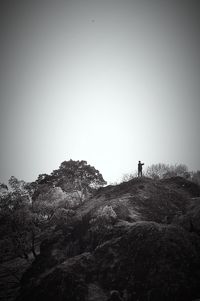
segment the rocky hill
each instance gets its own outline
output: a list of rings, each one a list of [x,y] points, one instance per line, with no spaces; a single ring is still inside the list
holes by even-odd
[[[111,291],[116,290],[123,300],[158,301],[162,300],[171,301],[175,300],[188,301],[200,297],[200,221],[200,186],[179,177],[163,180],[154,180],[146,178],[132,180],[118,185],[112,185],[100,188],[93,196],[77,208],[75,215],[69,218],[68,222],[57,224],[40,246],[40,254],[23,276],[21,282],[21,289],[16,301],[64,300],[69,301],[107,301]]]

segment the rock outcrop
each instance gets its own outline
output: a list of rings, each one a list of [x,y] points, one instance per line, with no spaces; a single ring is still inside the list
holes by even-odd
[[[200,195],[200,187],[181,178],[175,178],[169,180],[155,181],[148,179],[136,179],[114,186],[109,186],[99,189],[94,197],[90,199],[77,209],[76,214],[69,224],[59,225],[41,245],[41,251],[39,256],[23,276],[21,282],[21,291],[16,301],[56,300],[63,301],[106,301],[111,290],[117,290],[122,298],[127,301],[155,301],[159,300],[170,301],[188,301],[200,297],[200,239],[197,231],[191,231],[180,223],[188,214],[195,215],[195,209],[191,206],[192,199]]]

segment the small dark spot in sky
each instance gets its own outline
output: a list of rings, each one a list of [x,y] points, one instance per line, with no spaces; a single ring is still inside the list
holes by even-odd
[[[94,21],[96,20],[92,19],[92,23],[96,22]]]

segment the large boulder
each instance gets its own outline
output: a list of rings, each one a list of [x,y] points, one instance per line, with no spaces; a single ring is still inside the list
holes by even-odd
[[[185,229],[190,232],[193,232],[199,235],[200,235],[200,197],[196,198],[192,198],[188,204],[185,214],[178,216],[174,219],[173,223],[181,226]]]
[[[154,222],[138,222],[134,223],[124,222],[120,222],[114,226],[112,237],[100,245],[91,253],[86,253],[70,258],[55,266],[49,268],[37,275],[37,277],[32,277],[25,274],[23,278],[29,277],[29,281],[23,283],[18,301],[23,301],[27,300],[34,301],[52,300],[69,301],[87,301],[95,299],[100,300],[95,296],[95,292],[101,295],[105,292],[104,296],[108,295],[110,290],[116,290],[120,292],[121,296],[126,294],[126,300],[131,301],[137,300],[144,301],[155,301],[159,300],[170,301],[186,301],[191,300],[199,296],[200,275],[199,272],[200,269],[198,236],[192,233],[186,232],[183,228],[170,225],[161,225]]]
[[[197,249],[190,234],[180,227],[162,225],[152,222],[138,222],[131,225],[127,231],[121,237],[115,238],[105,243],[97,248],[94,255],[96,260],[96,268],[98,271],[98,279],[102,286],[108,289],[116,289],[122,292],[127,291],[130,300],[163,300],[170,301],[174,300],[178,301],[189,300],[196,295],[198,295],[199,275],[199,257]]]
[[[171,223],[175,217],[180,216],[186,213],[188,202],[191,198],[200,196],[200,188],[198,185],[180,177],[174,177],[174,178],[156,181],[148,178],[135,178],[127,182],[122,183],[118,185],[109,186],[100,188],[93,197],[88,200],[78,208],[77,214],[81,216],[88,214],[93,215],[103,206],[111,206],[117,214],[118,218],[123,220],[135,222],[143,220],[144,221],[154,221],[160,223]]]
[[[21,288],[17,301],[29,300],[34,301],[46,300],[73,301],[105,301],[111,290],[117,290],[125,301],[190,301],[200,296],[200,261],[199,254],[200,250],[199,201],[198,197],[200,188],[181,178],[176,178],[159,181],[155,181],[146,179],[136,179],[114,186],[109,186],[99,189],[94,197],[89,199],[76,210],[76,215],[70,223],[59,224],[41,244],[40,254],[23,276],[21,282]]]
[[[71,258],[41,274],[37,277],[26,283],[26,285],[22,286],[20,294],[16,300],[17,301],[42,301],[46,300],[51,301],[83,301],[87,300],[88,292],[88,287],[86,283],[90,281],[91,276],[94,272],[93,271],[93,258],[90,253],[84,253],[84,254]]]

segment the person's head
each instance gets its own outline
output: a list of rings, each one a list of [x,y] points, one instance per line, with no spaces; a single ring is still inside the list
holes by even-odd
[[[138,162],[141,163],[141,161]]]

